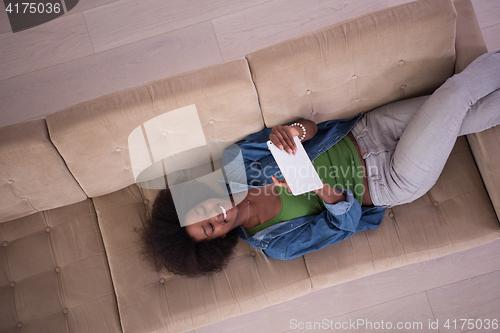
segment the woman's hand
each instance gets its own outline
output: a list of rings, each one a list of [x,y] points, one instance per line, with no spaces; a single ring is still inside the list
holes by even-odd
[[[296,136],[301,138],[303,134],[302,128],[295,126],[284,126],[280,125],[272,128],[272,132],[269,136],[269,140],[271,140],[275,146],[280,149],[284,149],[289,153],[295,154],[297,150],[293,137]],[[306,134],[303,142],[310,139],[316,134],[317,130],[317,125],[313,121],[305,119],[300,119],[298,122],[304,126],[306,130]]]
[[[291,153],[295,154],[297,150],[296,144],[295,144],[293,136],[300,136],[302,131],[300,128],[296,127],[284,126],[280,125],[272,128],[271,134],[269,136],[269,138],[273,144],[281,150],[285,149],[289,154]]]
[[[273,174],[272,178],[273,184],[277,187],[282,187],[286,188],[291,194],[291,190],[287,183],[285,179],[281,180],[282,181],[278,180]]]

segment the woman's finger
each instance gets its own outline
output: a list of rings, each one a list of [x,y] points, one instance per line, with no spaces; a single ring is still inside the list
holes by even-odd
[[[276,139],[276,142],[273,142],[279,149],[283,149],[289,153],[291,148],[290,148],[286,141],[283,137],[282,133],[278,130],[279,125],[278,127],[273,127],[272,129],[272,133],[270,134],[270,138],[273,134]]]
[[[286,186],[286,181],[284,184],[282,181],[276,180],[278,179],[274,176],[272,176],[272,180],[275,186],[284,187]]]
[[[276,180],[278,179],[274,176],[272,176],[272,180],[275,186],[282,187],[286,188],[290,193],[291,191],[285,179],[280,181],[281,180]]]
[[[275,126],[277,127],[273,127],[272,133],[274,134],[279,141],[282,147],[284,147],[280,149],[283,149],[289,153],[294,153],[295,150],[294,145],[293,137],[286,132],[285,128],[284,130],[285,126]]]
[[[274,145],[279,149],[284,149],[283,145],[281,143],[276,134],[272,133],[269,136],[269,138]]]
[[[296,147],[291,130],[288,126],[279,126],[277,130],[281,135],[283,138],[283,139],[290,150],[290,152],[287,148],[287,152],[291,153],[295,152],[296,148]]]

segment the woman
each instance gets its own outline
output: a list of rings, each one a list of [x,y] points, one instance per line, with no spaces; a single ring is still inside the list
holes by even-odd
[[[224,161],[228,162],[241,152],[245,161],[247,182],[250,187],[243,201],[237,204],[214,197],[201,201],[191,197],[193,204],[187,212],[176,212],[169,191],[162,191],[156,200],[143,236],[151,254],[156,258],[157,269],[163,266],[176,273],[194,276],[218,271],[226,265],[239,236],[269,257],[281,259],[291,259],[340,241],[360,231],[374,229],[380,224],[386,207],[410,202],[425,194],[436,182],[459,135],[481,131],[500,123],[500,113],[497,106],[500,102],[500,50],[479,57],[461,73],[447,80],[433,95],[412,100],[410,104],[403,102],[393,103],[351,120],[335,120],[318,124],[305,120],[286,126],[279,126],[253,134],[236,144],[237,150],[228,149],[224,154]],[[301,196],[290,196],[285,180],[279,180],[279,170],[266,146],[266,142],[269,138],[274,144],[290,153],[296,152],[293,136],[299,137],[320,175],[324,184],[323,188]],[[180,227],[178,214],[187,227]],[[225,170],[227,176],[231,179],[231,170]]]

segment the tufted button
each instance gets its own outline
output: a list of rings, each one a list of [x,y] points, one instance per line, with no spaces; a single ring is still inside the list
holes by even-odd
[[[130,170],[130,167],[129,166],[125,166],[124,169],[125,170]]]
[[[162,278],[159,280],[160,284],[164,284],[166,280],[163,278]]]
[[[354,80],[358,78],[358,76],[357,75],[353,75],[352,78]]]
[[[391,212],[387,215],[392,218],[393,216],[394,218],[394,213],[392,212]]]
[[[9,244],[8,243],[7,241],[3,241],[2,245],[5,247]]]
[[[406,62],[404,60],[400,60],[399,63],[399,65],[402,65]]]
[[[115,151],[119,152],[123,149],[122,148],[118,147],[116,147]]]
[[[434,201],[433,204],[435,207],[439,206],[439,202],[438,201]]]
[[[60,273],[61,271],[61,269],[58,265],[55,269],[56,274],[57,273]]]
[[[68,314],[69,313],[69,309],[68,308],[64,308],[63,311],[64,314]]]
[[[313,92],[310,90],[306,90],[305,94],[306,92],[306,95],[309,95]]]
[[[162,131],[162,133],[160,133],[164,136],[167,136],[168,132],[166,131]]]
[[[18,328],[20,328],[24,325],[23,324],[22,322],[18,322],[17,325]]]
[[[256,252],[255,251],[251,251],[250,254],[253,258],[254,257],[256,256]]]
[[[210,119],[209,122],[209,124],[214,124],[215,122],[215,120],[214,119]]]
[[[12,184],[15,182],[13,180],[9,180],[8,179],[7,184]]]
[[[45,229],[45,230],[47,233],[51,232],[51,227],[49,226],[48,225]]]
[[[408,85],[404,84],[400,87],[403,89],[407,88],[407,86]]]
[[[144,204],[148,205],[149,204],[149,200],[147,199],[145,199],[144,202]]]
[[[15,287],[16,283],[17,282],[11,281],[9,285],[11,286],[9,287],[13,287],[11,288]]]
[[[29,198],[26,197],[22,198],[22,200],[23,201],[27,202],[29,200],[27,199]]]
[[[357,98],[356,97],[355,102],[359,102],[362,100],[359,98]]]
[[[313,110],[311,113],[311,115],[316,115],[317,112]]]

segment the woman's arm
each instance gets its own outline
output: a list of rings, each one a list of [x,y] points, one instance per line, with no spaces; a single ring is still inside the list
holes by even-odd
[[[324,202],[329,204],[333,204],[337,203],[341,201],[346,201],[346,197],[343,193],[327,184],[324,183],[324,184],[323,188],[314,191]]]
[[[269,138],[279,149],[285,149],[289,153],[295,154],[297,148],[293,139],[293,136],[298,136],[300,139],[303,135],[303,129],[299,126],[284,126],[280,125],[272,128]],[[298,123],[302,124],[306,130],[305,137],[302,141],[303,142],[313,138],[317,131],[317,125],[313,121],[305,119],[299,119]]]
[[[346,201],[346,196],[340,191],[336,189],[325,183],[323,183],[323,188],[314,191],[325,203],[330,204],[334,204],[342,201]],[[272,176],[272,180],[275,186],[286,188],[290,193],[291,191],[285,179],[279,180],[274,176]]]
[[[266,247],[262,250],[270,257],[284,260],[296,258],[310,252],[318,250],[330,245],[337,243],[353,235],[354,233],[368,229],[374,230],[380,223],[384,215],[385,207],[375,207],[365,210],[363,210],[350,191],[344,190],[346,201],[341,202],[334,204],[325,203],[326,210],[317,215],[302,217],[282,223],[288,225],[288,228],[285,226],[270,239],[266,239]]]

